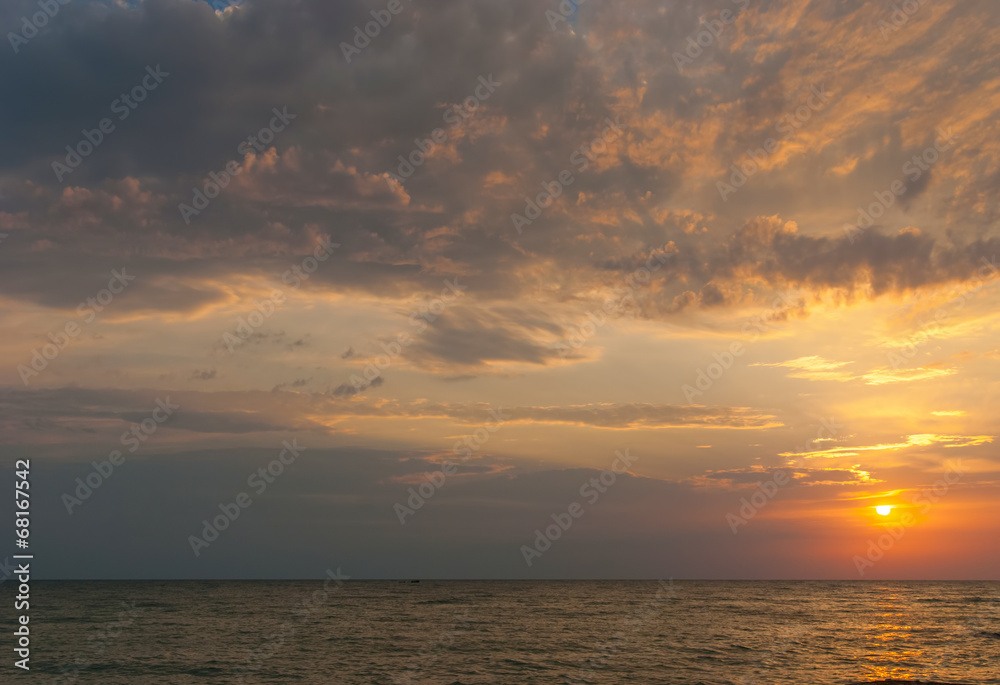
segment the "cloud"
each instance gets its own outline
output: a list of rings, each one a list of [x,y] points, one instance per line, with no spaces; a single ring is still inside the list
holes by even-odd
[[[274,386],[271,392],[277,392],[287,387],[294,388],[299,388],[307,386],[313,378],[311,377],[307,378],[303,378],[297,379],[289,383],[280,383]]]
[[[707,427],[717,428],[756,429],[777,427],[782,424],[774,416],[745,407],[711,407],[641,404],[637,403],[613,404],[599,404],[575,405],[561,407],[513,407],[508,410],[514,422],[526,422],[544,424],[567,424],[624,430],[632,430],[646,428],[684,428]]]
[[[780,469],[768,468],[757,465],[744,468],[709,471],[684,481],[693,487],[732,490],[753,490],[762,483],[773,480]],[[789,480],[785,487],[810,486],[839,486],[866,485],[884,481],[872,479],[869,472],[861,470],[857,467],[843,468],[816,468],[790,467],[783,470]]]
[[[912,369],[878,369],[862,376],[868,385],[881,385],[892,383],[917,381],[957,374],[957,368],[927,367]]]
[[[982,258],[997,254],[996,237],[949,235],[945,212],[918,233],[872,227],[853,243],[841,234],[843,197],[869,197],[875,179],[899,176],[901,164],[935,135],[931,104],[955,103],[977,120],[989,111],[958,83],[937,92],[901,79],[888,67],[846,74],[838,67],[841,42],[879,17],[877,9],[856,7],[841,14],[779,2],[746,13],[690,74],[678,74],[670,56],[698,26],[699,14],[683,4],[663,9],[649,2],[595,9],[602,21],[587,30],[602,48],[550,28],[527,0],[503,7],[455,6],[431,20],[418,13],[401,15],[355,63],[347,64],[331,36],[370,17],[362,3],[326,4],[311,0],[289,13],[286,2],[246,2],[223,18],[201,3],[165,1],[106,5],[98,15],[68,8],[53,25],[57,40],[33,42],[32,52],[0,72],[23,99],[19,109],[2,114],[4,217],[36,240],[10,244],[0,256],[0,286],[10,295],[48,306],[71,307],[89,275],[107,268],[108,255],[129,256],[144,280],[123,311],[194,313],[224,303],[229,295],[219,283],[239,275],[279,274],[288,267],[275,254],[304,257],[319,233],[336,232],[343,253],[308,281],[309,289],[393,295],[433,288],[443,272],[467,274],[477,297],[526,297],[548,308],[594,293],[638,266],[637,258],[672,242],[673,260],[639,299],[642,316],[673,319],[696,307],[724,311],[766,291],[797,289],[809,296],[876,297],[970,279]],[[782,215],[759,212],[748,192],[728,206],[712,197],[718,174],[750,145],[759,145],[813,84],[836,74],[838,99],[784,143],[765,175],[751,179],[761,203],[796,182],[808,192],[784,192]],[[72,136],[109,114],[112,100],[143,74],[144,65],[158,63],[171,75],[63,183],[56,181],[49,166]],[[934,192],[940,177],[965,158],[983,173],[952,174],[958,195],[981,207],[998,175],[991,144],[975,137],[971,123],[959,132],[960,147],[912,186],[906,199]],[[426,354],[477,367],[498,359],[545,365],[551,355],[515,339],[495,350],[481,337],[485,326],[454,331],[472,343],[464,351],[437,339],[425,342]],[[528,191],[567,167],[578,179],[527,235],[515,239],[508,222]],[[242,169],[189,229],[176,205],[232,160]],[[405,155],[438,127],[449,132],[447,148],[433,154],[403,186],[386,180]],[[579,172],[569,159],[615,115],[628,125],[623,139]],[[453,129],[443,116],[472,93],[486,73],[503,83],[472,117]],[[968,50],[919,31],[896,43],[909,55],[942,53],[966,65]],[[801,20],[826,38],[813,48],[827,60],[807,75],[791,61]],[[262,150],[239,154],[239,144],[268,125],[276,106],[297,116]],[[884,117],[887,93],[925,103],[920,120],[904,130]],[[858,160],[836,188],[836,202],[820,197],[816,178],[834,165],[829,158]],[[983,32],[996,10],[978,7],[966,10]],[[58,282],[32,275],[56,261],[67,270]],[[822,199],[823,211],[805,232],[800,214]],[[437,50],[441,35],[467,36],[468,44]],[[886,46],[875,40],[864,52],[877,65]],[[70,80],[53,67],[76,63],[80,71]],[[331,77],[319,83],[309,75],[322,63]],[[172,36],[185,26],[190,45],[178,46]],[[722,46],[753,46],[755,56]],[[391,80],[372,79],[391,64]],[[198,111],[199,127],[188,125],[191,111]]]
[[[815,381],[834,381],[845,382],[862,379],[869,385],[883,385],[893,383],[918,381],[952,375],[958,372],[956,368],[939,365],[929,365],[914,369],[899,369],[879,368],[864,374],[857,374],[838,370],[854,362],[833,362],[818,356],[807,356],[783,362],[771,363],[756,362],[749,366],[789,368],[793,370],[787,376]]]
[[[131,567],[151,576],[251,574],[277,548],[295,551],[299,576],[334,548],[364,573],[524,574],[516,543],[551,518],[553,501],[572,501],[594,470],[544,463],[551,450],[578,467],[608,443],[626,439],[657,447],[656,477],[624,476],[604,511],[587,516],[546,560],[553,575],[708,574],[728,569],[828,577],[844,555],[842,541],[815,537],[832,520],[821,496],[907,476],[943,452],[988,451],[992,398],[965,417],[931,411],[968,402],[969,379],[988,378],[997,318],[987,311],[993,290],[971,297],[997,275],[1000,149],[994,46],[1000,43],[1000,5],[939,0],[885,41],[877,33],[886,3],[753,1],[693,63],[678,69],[673,56],[732,0],[596,2],[581,10],[578,25],[551,28],[538,1],[413,3],[348,63],[339,45],[372,19],[371,4],[356,0],[247,0],[223,12],[190,0],[69,2],[30,45],[0,63],[0,78],[18,102],[0,111],[0,314],[6,388],[0,388],[0,432],[9,452],[44,455],[67,487],[80,475],[63,462],[88,464],[166,395],[183,407],[121,475],[123,487],[103,488],[88,521],[46,526],[62,533],[51,562],[84,577],[106,577],[115,550],[136,543]],[[813,442],[795,479],[814,494],[762,525],[774,537],[732,539],[722,520],[734,488],[751,487],[760,469],[744,466],[806,414],[825,415],[833,406],[852,408],[859,424],[850,442]],[[176,542],[261,464],[293,433],[317,445],[257,507],[264,525],[230,530],[233,554],[195,567],[176,561]],[[732,372],[711,390],[719,406],[676,406],[664,392],[714,352],[703,349],[748,321],[745,315],[781,298],[762,320],[786,324],[742,362],[774,371]],[[445,454],[441,441],[473,433],[501,408],[512,424],[405,531],[395,531],[392,504]],[[113,268],[137,276],[57,358],[36,357],[107,283]],[[277,288],[286,300],[233,354],[221,339]],[[393,385],[369,372],[389,334],[413,328],[427,324],[392,362]],[[122,120],[112,104],[140,82],[149,65],[170,75]],[[520,234],[510,220],[565,171],[574,177]],[[115,127],[60,180],[52,169],[107,116]],[[878,325],[873,319],[894,303],[903,303],[891,325],[942,308],[949,316],[933,328]],[[885,369],[884,352],[925,343],[929,344],[913,368]],[[921,574],[951,563],[965,574],[997,565],[936,558],[928,541]],[[341,246],[294,285],[288,275],[305,269],[327,235]],[[458,278],[467,289],[456,305],[437,310],[443,280]],[[0,5],[0,24],[16,28],[35,0]],[[762,389],[751,378],[764,374],[827,382],[821,389],[795,382]],[[749,155],[758,159],[737,193],[718,192]],[[928,168],[908,166],[946,134],[954,141]],[[188,224],[177,208],[202,190],[213,197]],[[26,389],[14,367],[30,359],[47,370]],[[954,433],[916,434],[911,421],[929,415]],[[163,514],[137,528],[119,515],[138,506]],[[785,130],[819,88],[830,98]],[[483,82],[501,84],[450,122]],[[622,136],[596,146],[608,119],[621,121]],[[295,117],[271,137],[275,108]],[[844,234],[867,213],[861,233]]]
[[[644,404],[640,403],[494,407],[488,404],[381,399],[370,402],[356,400],[369,387],[380,387],[384,381],[380,375],[359,391],[344,383],[328,393],[294,393],[278,390],[265,391],[169,392],[170,400],[182,406],[170,427],[208,433],[215,420],[219,433],[285,430],[312,431],[333,435],[357,418],[448,420],[458,424],[477,425],[496,420],[496,414],[513,424],[565,425],[618,430],[685,428],[736,429],[766,429],[783,425],[773,415],[744,407],[712,407]],[[47,390],[4,390],[0,395],[5,427],[12,430],[25,421],[43,419],[79,426],[116,427],[119,422],[141,421],[146,407],[154,407],[157,399],[168,394],[145,390],[64,388]]]
[[[384,382],[384,377],[380,375],[369,381],[365,381],[352,386],[346,383],[342,383],[331,390],[330,395],[336,397],[348,397],[363,394],[365,390],[374,387],[380,387]]]
[[[405,358],[419,365],[452,369],[483,369],[491,367],[501,367],[506,364],[540,366],[551,365],[562,359],[576,359],[580,357],[575,351],[565,352],[558,346],[569,334],[563,327],[537,310],[512,306],[488,308],[475,308],[464,306],[455,306],[434,320],[406,351]]]
[[[973,436],[926,434],[908,435],[905,442],[897,443],[888,443],[873,445],[847,446],[801,452],[783,452],[779,456],[788,457],[817,458],[828,458],[855,457],[864,452],[898,451],[907,448],[918,447],[939,446],[948,448],[977,446],[993,442],[995,436],[983,435]]]
[[[784,362],[770,363],[759,362],[750,364],[750,366],[788,368],[793,370],[788,375],[795,378],[801,378],[809,380],[838,381],[848,381],[858,377],[846,371],[839,371],[840,368],[848,365],[853,362],[833,362],[818,356],[809,356],[795,359]]]

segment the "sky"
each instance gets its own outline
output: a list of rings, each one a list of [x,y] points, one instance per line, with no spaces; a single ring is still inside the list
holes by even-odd
[[[352,578],[688,578],[999,579],[998,332],[1000,7],[990,0],[888,2],[759,0],[654,1],[246,0],[238,5],[172,0],[40,4],[19,0],[2,6],[0,157],[0,489],[6,493],[29,460],[35,573],[47,578],[310,578],[336,567]]]

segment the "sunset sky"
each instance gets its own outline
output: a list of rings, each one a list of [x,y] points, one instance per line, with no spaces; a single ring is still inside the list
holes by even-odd
[[[578,10],[554,0],[252,0],[227,8],[189,0],[71,1],[31,32],[38,3],[18,0],[1,7],[3,105],[0,109],[0,433],[5,493],[17,459],[30,458],[38,572],[57,578],[315,577],[331,566],[354,578],[798,578],[1000,579],[998,414],[1000,410],[1000,232],[1000,6],[991,0],[833,0],[581,1]],[[190,541],[243,491],[253,501],[205,548]],[[535,540],[576,502],[582,514],[539,555]],[[281,454],[288,460],[272,483],[253,477]],[[431,496],[407,514],[408,501],[421,485]],[[82,498],[78,482],[93,474],[100,486]]]

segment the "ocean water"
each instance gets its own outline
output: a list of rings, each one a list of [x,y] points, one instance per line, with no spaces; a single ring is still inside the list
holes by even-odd
[[[456,581],[348,581],[340,585],[319,581],[59,582],[32,583],[32,672],[0,678],[4,682],[136,684],[213,683],[390,684],[569,683],[842,684],[895,678],[954,683],[1000,684],[1000,583],[944,582]],[[11,611],[3,611],[4,652],[10,660]],[[10,605],[12,583],[0,587],[5,607]]]

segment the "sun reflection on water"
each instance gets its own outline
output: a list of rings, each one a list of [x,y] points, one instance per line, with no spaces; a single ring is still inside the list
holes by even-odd
[[[866,672],[866,677],[872,680],[909,679],[922,675],[917,669],[924,651],[920,649],[912,649],[912,627],[908,622],[909,610],[891,588],[878,588],[879,595],[875,599],[874,621],[867,626],[865,636],[866,652],[863,666]]]

